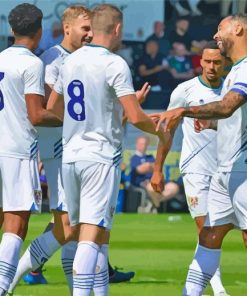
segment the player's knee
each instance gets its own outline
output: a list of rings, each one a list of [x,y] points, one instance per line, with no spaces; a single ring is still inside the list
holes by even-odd
[[[26,212],[15,212],[15,214],[11,213],[12,212],[6,213],[4,215],[4,231],[7,232],[13,233],[20,237],[24,240],[26,236],[28,228],[28,223],[30,215],[30,212],[24,211]]]
[[[199,235],[199,243],[200,245],[210,249],[210,248],[214,249],[216,248],[220,248],[222,243],[221,239],[217,234],[217,233],[213,227],[203,227]]]

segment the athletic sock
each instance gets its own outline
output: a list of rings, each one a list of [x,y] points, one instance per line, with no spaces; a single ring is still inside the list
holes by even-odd
[[[70,291],[71,295],[73,295],[73,263],[77,247],[78,242],[76,241],[72,241],[67,243],[62,247],[61,258],[62,264],[65,276],[66,276],[67,281]]]
[[[49,222],[46,227],[44,231],[42,232],[45,233],[53,229],[54,225],[54,222]],[[44,264],[43,264],[41,265],[37,268],[38,269],[32,271],[32,272],[37,273],[42,273],[42,271]]]
[[[8,291],[12,293],[22,276],[32,270],[35,270],[39,266],[43,264],[54,254],[57,249],[61,246],[55,238],[51,230],[43,234],[34,240],[29,246],[21,258],[18,265],[15,277]]]
[[[100,248],[98,244],[90,241],[80,241],[78,245],[73,265],[73,296],[90,296],[91,291],[93,287],[95,274],[96,265]]]
[[[214,294],[221,293],[219,292],[225,291],[225,289],[223,285],[221,280],[221,276],[220,267],[218,267],[215,273],[211,279],[210,282],[212,288],[214,292]]]
[[[215,273],[220,261],[221,249],[211,249],[198,245],[194,258],[191,265],[190,265],[184,289],[183,290],[183,296],[200,296]]]
[[[2,237],[2,240],[0,246],[0,287],[2,290],[1,292],[3,296],[4,294],[4,290],[7,291],[15,275],[17,266],[18,264],[20,253],[21,248],[23,241],[20,237],[15,234],[11,233],[4,233]]]
[[[93,290],[95,296],[107,296],[109,292],[109,283],[108,264],[108,253],[109,245],[107,244],[103,244],[105,245],[102,245],[98,254],[98,257],[96,267],[96,274],[95,274]]]

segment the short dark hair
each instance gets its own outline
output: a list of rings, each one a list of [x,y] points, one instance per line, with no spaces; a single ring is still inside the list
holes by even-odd
[[[42,26],[42,22],[43,14],[41,10],[34,5],[26,3],[25,3],[18,5],[13,9],[10,12],[8,18],[9,23],[14,33],[18,35],[25,36],[33,36]]]
[[[206,49],[219,49],[219,48],[216,41],[215,40],[211,40],[210,42],[209,40],[203,48],[203,50]]]

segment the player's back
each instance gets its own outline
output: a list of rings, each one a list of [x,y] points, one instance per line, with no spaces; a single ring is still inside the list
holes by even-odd
[[[13,46],[0,53],[0,107],[0,155],[19,158],[29,158],[35,155],[37,151],[37,146],[36,139],[37,135],[36,130],[32,125],[28,118],[26,103],[25,98],[25,94],[37,94],[44,95],[43,82],[39,73],[43,71],[43,66],[41,61],[27,48],[19,46]]]
[[[117,98],[134,92],[128,66],[120,57],[112,53],[107,48],[91,45],[85,46],[72,54],[66,59],[60,77],[62,77],[65,106],[64,126],[63,131],[64,148],[63,161],[75,161],[81,159],[90,159],[97,161],[108,163],[112,163],[121,153],[122,129],[122,108]]]

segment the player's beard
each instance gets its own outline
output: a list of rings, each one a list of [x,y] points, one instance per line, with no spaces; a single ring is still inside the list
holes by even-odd
[[[230,39],[222,39],[222,45],[220,49],[221,53],[224,57],[229,58],[230,56],[230,52],[232,48],[234,45],[234,41]]]

